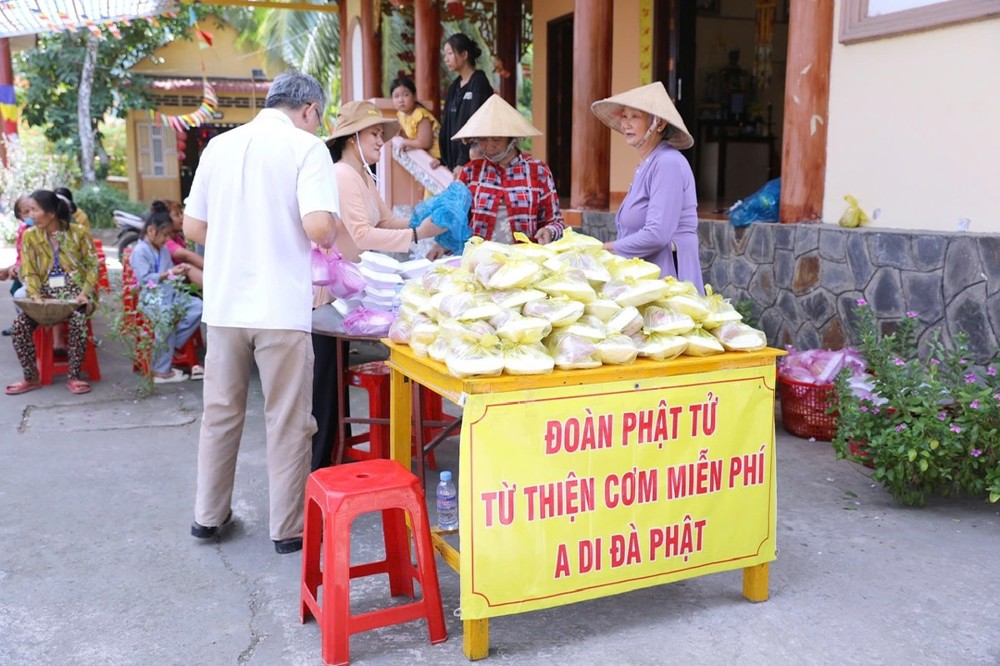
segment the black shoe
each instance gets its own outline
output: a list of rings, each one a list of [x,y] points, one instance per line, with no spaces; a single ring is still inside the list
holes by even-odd
[[[275,540],[274,543],[275,549],[278,554],[288,554],[300,551],[303,546],[303,541],[301,537],[292,538],[281,540]]]
[[[2,335],[6,337],[12,336],[12,327],[9,327],[2,330]]]
[[[217,526],[204,526],[194,521],[191,526],[191,535],[196,538],[201,539],[206,539],[214,537],[218,534],[220,528],[230,523],[232,516],[232,512],[231,510],[221,525]]]

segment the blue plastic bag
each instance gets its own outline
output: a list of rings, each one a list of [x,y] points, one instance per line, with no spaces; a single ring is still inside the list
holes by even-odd
[[[730,209],[729,221],[732,225],[738,227],[746,226],[754,222],[775,222],[779,221],[780,196],[781,184],[779,178],[769,181],[759,190],[733,205]]]
[[[416,205],[409,224],[410,228],[415,228],[429,216],[435,224],[447,230],[435,238],[436,242],[453,254],[462,254],[465,244],[472,236],[469,221],[469,212],[472,200],[471,192],[465,184],[455,180],[441,193]]]

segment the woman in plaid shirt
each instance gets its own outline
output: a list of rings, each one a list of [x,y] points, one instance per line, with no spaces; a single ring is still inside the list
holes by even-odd
[[[493,95],[452,139],[477,140],[480,156],[465,165],[457,178],[470,188],[473,197],[470,215],[471,234],[490,240],[509,244],[515,242],[514,234],[519,232],[540,244],[546,244],[561,237],[565,227],[551,171],[544,162],[522,155],[516,145],[518,138],[542,134],[498,95]],[[428,255],[431,260],[443,255],[445,251],[437,245]]]

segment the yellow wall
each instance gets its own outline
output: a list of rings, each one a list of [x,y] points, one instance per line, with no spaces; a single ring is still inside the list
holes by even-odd
[[[178,39],[161,47],[151,56],[137,63],[130,71],[160,78],[189,78],[200,80],[204,74],[210,79],[234,79],[251,80],[251,69],[262,69],[269,80],[279,72],[269,71],[262,53],[250,52],[236,45],[237,33],[229,25],[213,18],[200,21],[200,27],[213,35],[213,46],[201,49],[197,40]],[[137,129],[140,123],[150,122],[147,111],[131,111],[128,116],[126,128],[129,197],[133,200],[150,201],[157,198],[180,200],[180,181],[176,166],[176,135],[172,129],[164,128],[163,147],[168,160],[172,160],[169,173],[160,177],[140,173],[140,160],[137,144]],[[249,122],[256,114],[256,109],[232,107],[225,101],[234,97],[251,97],[250,93],[227,95],[216,90],[222,117],[215,122],[230,124]],[[188,105],[166,105],[157,107],[156,111],[166,115],[178,115],[192,112],[197,109],[198,103]],[[162,95],[181,95],[200,99],[202,94],[200,84],[197,90],[158,91]]]
[[[202,29],[213,35],[213,46],[201,50],[198,40],[177,39],[160,48],[150,57],[142,60],[130,69],[134,72],[154,76],[176,78],[191,77],[200,78],[202,74],[202,64],[211,77],[235,79],[250,79],[252,69],[262,69],[269,80],[281,72],[269,71],[262,52],[250,52],[236,45],[238,35],[232,27],[214,18],[209,18],[199,22]]]
[[[845,209],[844,194],[854,195],[869,214],[877,207],[882,215],[870,226],[945,231],[955,230],[960,217],[971,219],[970,231],[1000,233],[1000,132],[996,130],[997,107],[1000,102],[997,68],[1000,58],[1000,19],[991,19],[849,45],[840,44],[838,11],[831,65],[827,164],[823,220],[835,224]]]
[[[547,76],[548,58],[556,55],[548,53],[547,31],[549,21],[574,12],[574,0],[551,0],[544,2],[535,2],[533,8],[533,24],[532,28],[534,49],[531,75],[533,87],[532,106],[532,124],[547,135]],[[534,156],[544,161],[547,160],[545,136],[535,138],[532,143],[531,151]],[[557,57],[572,58],[572,54],[558,54]],[[563,195],[568,196],[568,192]]]

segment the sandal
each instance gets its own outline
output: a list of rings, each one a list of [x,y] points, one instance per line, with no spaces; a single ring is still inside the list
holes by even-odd
[[[153,376],[153,380],[154,384],[171,383],[182,381],[184,381],[187,377],[184,372],[178,369],[174,368],[171,373],[165,376],[161,376],[154,373]]]
[[[196,364],[191,367],[190,374],[190,380],[203,380],[205,372],[204,367]]]
[[[69,379],[66,384],[69,391],[78,395],[89,393],[91,390],[89,383],[78,379]]]
[[[6,386],[5,391],[6,395],[17,395],[29,392],[43,387],[40,381],[30,382],[26,380],[22,380],[13,384]]]

